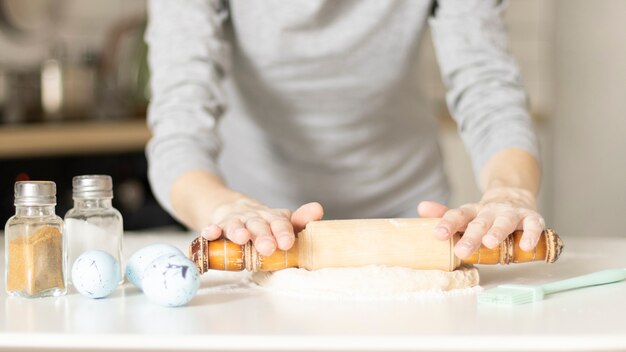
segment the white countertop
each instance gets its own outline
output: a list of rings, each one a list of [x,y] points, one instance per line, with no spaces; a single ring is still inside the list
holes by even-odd
[[[107,299],[91,300],[73,292],[61,298],[26,299],[7,297],[3,281],[0,287],[0,350],[38,350],[46,348],[52,350],[148,350],[295,351],[339,351],[375,350],[396,351],[419,350],[442,351],[454,350],[473,351],[529,350],[537,351],[626,350],[626,282],[619,283],[556,294],[536,303],[510,307],[477,304],[475,295],[456,296],[408,301],[338,301],[282,296],[248,286],[242,279],[246,274],[210,272],[205,274],[198,294],[186,307],[166,308],[152,304],[136,289],[127,284]],[[564,238],[565,246],[563,256],[557,263],[550,265],[539,263],[494,267],[480,266],[481,284],[486,290],[502,283],[529,283],[536,284],[583,274],[597,270],[626,266],[626,238]],[[167,233],[163,234],[127,234],[125,238],[125,256],[148,243],[169,242],[185,250],[193,235]]]

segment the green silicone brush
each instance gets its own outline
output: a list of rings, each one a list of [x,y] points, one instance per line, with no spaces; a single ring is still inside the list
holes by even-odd
[[[538,286],[524,285],[502,285],[479,294],[478,301],[482,303],[491,303],[505,305],[517,305],[542,300],[545,295],[573,289],[606,284],[626,280],[626,269],[612,269],[592,273],[564,280]]]

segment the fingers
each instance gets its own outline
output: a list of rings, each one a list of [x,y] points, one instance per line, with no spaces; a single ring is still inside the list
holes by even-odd
[[[245,228],[244,224],[237,218],[232,218],[219,225],[212,224],[202,229],[200,235],[206,239],[210,241],[218,239],[223,233],[225,237],[238,244],[244,244],[250,240],[250,234]]]
[[[208,226],[204,228],[203,228],[200,235],[207,240],[210,241],[214,240],[220,237],[222,233],[222,229],[218,226],[214,224],[212,224]]]
[[[540,238],[542,232],[545,228],[545,223],[542,217],[538,215],[531,215],[524,218],[523,223],[523,232],[520,244],[520,248],[525,251],[530,251],[534,249],[538,242]]]
[[[295,237],[293,225],[291,223],[287,218],[277,218],[270,222],[270,228],[276,240],[279,249],[283,250],[287,250],[292,247],[295,241]]]
[[[238,244],[243,245],[251,239],[251,233],[247,230],[245,225],[241,219],[237,217],[234,217],[227,220],[222,226],[223,232],[225,235],[225,237]]]
[[[308,222],[312,221],[321,220],[324,212],[322,207],[320,203],[315,202],[311,202],[303,205],[294,212],[291,217],[291,222],[293,225],[295,233],[302,231]]]
[[[437,202],[429,201],[423,201],[418,204],[417,208],[417,212],[419,217],[430,218],[437,218],[441,217],[448,211],[448,207],[444,205]]]
[[[469,256],[480,247],[481,241],[487,230],[491,228],[494,221],[494,214],[490,211],[485,211],[479,213],[474,219],[469,222],[463,235],[455,247],[455,254],[460,258],[465,258]]]
[[[238,244],[242,245],[251,240],[252,240],[258,252],[263,255],[271,255],[277,247],[282,250],[289,250],[295,241],[295,236],[293,231],[293,227],[288,219],[290,214],[288,211],[276,210],[273,213],[263,212],[257,215],[250,215],[246,220],[245,216],[237,217],[233,217],[227,220],[222,226],[225,237]],[[211,232],[216,225],[212,225],[207,228],[207,236],[203,235],[206,239],[208,235],[214,239],[220,236]],[[245,218],[245,224],[241,219]]]
[[[481,244],[490,249],[495,248],[511,234],[518,229],[524,230],[519,247],[525,251],[531,251],[537,244],[545,227],[544,219],[535,211],[528,208],[517,207],[507,203],[493,203],[488,205],[476,204],[470,204],[446,211],[438,225],[434,228],[435,237],[442,240],[449,239],[454,233],[464,231],[463,235],[454,248],[455,255],[462,259],[467,258],[480,248]]]
[[[321,219],[323,215],[323,209],[319,203],[307,203],[292,214],[288,209],[271,209],[257,202],[237,202],[228,205],[220,222],[216,224],[211,224],[202,229],[201,236],[209,240],[214,240],[223,236],[236,243],[242,245],[252,240],[257,251],[264,256],[270,256],[276,249],[289,250],[295,242],[295,230],[300,231],[308,222]]]
[[[477,207],[473,205],[467,205],[459,208],[448,210],[443,216],[440,222],[435,227],[433,230],[435,237],[441,240],[447,240],[456,233],[465,229],[466,225],[477,216]]]
[[[492,226],[484,237],[483,236],[482,242],[486,247],[491,249],[496,247],[507,237],[516,230],[517,226],[520,221],[520,215],[514,212],[507,211],[502,213],[498,215],[494,221]]]
[[[264,219],[260,217],[254,217],[247,219],[245,225],[250,234],[255,247],[260,255],[268,256],[272,254],[275,250],[277,245],[275,238],[272,233],[269,223]]]

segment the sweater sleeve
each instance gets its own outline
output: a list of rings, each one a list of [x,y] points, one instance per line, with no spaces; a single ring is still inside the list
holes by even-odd
[[[218,174],[216,160],[221,145],[217,130],[217,121],[225,109],[225,99],[220,83],[226,70],[228,61],[228,45],[223,36],[223,23],[227,17],[227,11],[219,1],[199,0],[149,0],[149,22],[145,37],[149,47],[148,59],[151,72],[151,99],[148,112],[148,125],[153,135],[146,148],[149,181],[157,199],[166,210],[173,214],[171,203],[171,191],[174,181],[185,172],[203,170]]]
[[[507,148],[518,148],[527,151],[539,159],[539,154],[537,140],[527,108],[527,96],[522,86],[519,69],[508,51],[507,35],[502,15],[506,3],[495,0],[438,0],[433,16],[429,20],[434,44],[444,83],[447,89],[446,101],[449,109],[458,126],[459,132],[472,160],[475,175],[478,176],[488,160],[496,153]]]

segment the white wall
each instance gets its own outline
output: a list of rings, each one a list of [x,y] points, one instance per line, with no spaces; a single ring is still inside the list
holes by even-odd
[[[626,0],[558,0],[556,15],[556,104],[553,124],[554,174],[554,225],[563,235],[598,236],[626,236]]]

